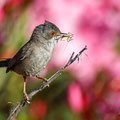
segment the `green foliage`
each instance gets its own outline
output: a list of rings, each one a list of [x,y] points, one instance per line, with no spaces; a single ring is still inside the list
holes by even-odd
[[[116,45],[116,49],[119,54],[120,54],[120,41],[119,39]]]
[[[53,105],[53,109],[49,109],[48,113],[45,118],[45,120],[82,120],[79,116],[71,111],[68,106],[67,106],[63,103],[59,104],[59,105],[55,107]]]

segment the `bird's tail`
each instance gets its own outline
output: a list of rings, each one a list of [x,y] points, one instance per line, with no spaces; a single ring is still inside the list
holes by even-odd
[[[8,67],[8,64],[10,60],[10,58],[3,60],[0,61],[0,67]]]

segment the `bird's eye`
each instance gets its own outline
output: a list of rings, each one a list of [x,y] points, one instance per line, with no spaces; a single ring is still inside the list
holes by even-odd
[[[55,36],[56,32],[55,34],[55,31],[51,31],[50,34],[51,36]]]

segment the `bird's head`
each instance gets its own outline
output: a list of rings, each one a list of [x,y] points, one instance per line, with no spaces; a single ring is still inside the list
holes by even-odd
[[[59,39],[63,40],[61,39],[66,38],[68,40],[69,38],[69,41],[72,37],[72,34],[68,33],[62,33],[58,27],[54,24],[50,22],[45,20],[45,23],[41,25],[40,24],[41,29],[41,33],[43,34],[41,34],[43,38],[45,38],[47,40],[51,40],[52,39],[58,41]]]

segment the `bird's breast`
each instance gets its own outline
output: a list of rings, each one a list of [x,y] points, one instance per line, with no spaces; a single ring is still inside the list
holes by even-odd
[[[44,69],[47,65],[51,58],[51,54],[53,54],[49,51],[44,50],[46,49],[38,49],[34,51],[34,54],[32,54],[29,61],[31,61],[28,63],[31,63],[27,66],[29,66],[29,70],[28,68],[27,73],[33,75],[31,76],[38,75],[44,70]]]
[[[35,76],[40,74],[45,68],[49,62],[51,58],[53,49],[53,46],[48,46],[50,47],[46,46],[48,47],[42,46],[37,47],[39,46],[35,47],[31,50],[30,55],[23,60],[17,65],[14,67],[14,71],[25,76]]]

